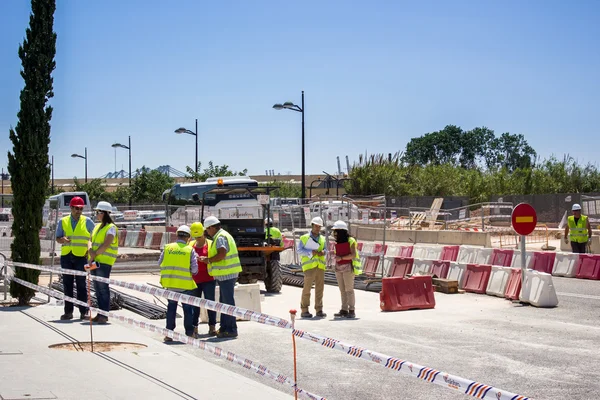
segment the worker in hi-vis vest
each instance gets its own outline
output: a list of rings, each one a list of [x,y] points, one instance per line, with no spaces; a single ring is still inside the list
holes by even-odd
[[[586,248],[589,242],[591,244],[592,230],[588,217],[581,214],[581,206],[578,204],[573,204],[572,209],[573,215],[568,217],[566,227],[565,225],[564,238],[566,244],[571,243],[572,253],[586,253]]]
[[[198,267],[196,254],[193,248],[188,243],[191,236],[191,231],[188,226],[182,225],[176,230],[177,242],[165,245],[164,249],[159,258],[158,263],[160,267],[160,284],[166,289],[188,295],[193,296],[197,287],[193,277],[198,271]],[[186,335],[190,337],[195,337],[193,321],[193,306],[188,304],[182,304],[184,319],[184,327]],[[168,300],[166,324],[166,329],[173,330],[176,328],[176,318],[178,301]],[[174,339],[165,335],[164,342],[170,342]]]
[[[92,219],[82,215],[85,204],[84,200],[78,196],[74,196],[69,203],[71,214],[63,217],[57,226],[56,233],[56,240],[61,246],[61,259],[60,257],[61,268],[85,272],[84,267],[87,263],[88,243],[95,225]],[[74,282],[77,287],[77,299],[87,304],[87,289],[85,276],[76,276],[68,274],[63,274],[62,278],[65,296],[72,298],[74,293]],[[64,305],[64,314],[59,318],[62,320],[71,320],[73,317],[74,304],[65,300]],[[84,306],[78,306],[80,311],[80,319],[86,319],[90,316],[88,314],[88,308]]]
[[[312,283],[315,283],[315,305],[316,317],[323,318],[327,316],[323,311],[324,278],[326,267],[326,258],[325,237],[319,233],[323,225],[323,221],[321,217],[316,217],[311,220],[311,232],[301,236],[298,245],[297,252],[301,257],[301,265],[304,275],[303,287],[301,299],[301,318],[311,318],[314,316],[309,312]]]
[[[200,261],[208,263],[208,271],[210,275],[214,277],[219,286],[219,302],[225,304],[235,306],[234,291],[238,276],[242,269],[235,240],[228,232],[221,228],[221,223],[217,217],[210,216],[205,219],[203,223],[205,230],[212,240],[207,257],[202,257]],[[219,338],[236,338],[238,335],[237,325],[235,316],[228,315],[222,312],[220,316],[220,326],[216,336]]]

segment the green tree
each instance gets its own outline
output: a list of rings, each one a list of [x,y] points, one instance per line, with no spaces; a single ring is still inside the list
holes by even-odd
[[[49,184],[50,174],[48,151],[50,140],[50,124],[53,108],[46,103],[54,96],[52,73],[55,69],[56,35],[53,30],[53,22],[56,5],[54,0],[32,0],[29,24],[23,44],[19,46],[18,54],[22,64],[21,74],[25,84],[20,96],[20,107],[16,129],[10,129],[10,138],[13,144],[13,153],[8,152],[8,170],[11,176],[14,196],[14,204],[19,205],[12,209],[14,220],[12,227],[15,238],[11,246],[12,260],[25,263],[39,264],[40,252],[39,230],[42,226],[42,211],[45,200],[45,191]],[[11,282],[10,290],[11,296],[18,298],[19,305],[26,305],[36,293],[32,290]],[[15,277],[37,284],[40,272],[32,269],[16,268]]]
[[[106,191],[104,185],[105,182],[98,178],[92,180],[86,183],[82,183],[75,177],[73,178],[74,184],[74,191],[82,191],[87,193],[90,200],[91,201],[109,200],[110,196]]]
[[[127,203],[129,200],[130,193],[130,189],[128,187],[124,186],[119,186],[115,191],[111,193],[113,202],[118,204],[121,203]]]
[[[208,168],[205,168],[201,173],[196,173],[191,167],[187,166],[186,171],[194,182],[203,182],[207,179],[211,177],[241,176],[245,176],[247,173],[247,168],[239,172],[230,170],[228,165],[214,165],[212,161],[208,161]],[[199,161],[198,166],[198,170],[201,170],[201,164]]]
[[[488,169],[499,168],[506,168],[512,172],[520,168],[529,168],[533,166],[536,158],[536,152],[528,143],[522,134],[517,134],[503,133],[501,136],[490,141],[486,156],[486,164]]]
[[[131,189],[133,202],[157,203],[162,201],[162,195],[164,191],[170,188],[175,184],[175,180],[166,174],[156,170],[151,170],[145,166],[138,170],[137,171],[137,177],[132,181],[132,185]]]

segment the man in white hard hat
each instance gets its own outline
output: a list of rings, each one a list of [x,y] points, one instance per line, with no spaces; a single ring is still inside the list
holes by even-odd
[[[182,225],[176,231],[177,241],[174,243],[167,244],[161,254],[158,262],[161,269],[160,283],[165,289],[193,296],[197,286],[193,278],[198,272],[198,267],[196,254],[192,247],[188,244],[191,236],[191,231],[188,226]],[[195,338],[193,320],[193,305],[182,304],[184,317],[184,326],[186,335]],[[178,301],[168,300],[166,325],[166,329],[173,330],[176,328],[176,316]],[[164,342],[170,342],[174,341],[171,337],[165,335]]]
[[[586,248],[589,241],[591,244],[592,230],[588,217],[581,214],[581,206],[578,204],[573,204],[572,209],[573,215],[568,217],[567,224],[565,227],[564,236],[565,243],[571,243],[572,253],[586,253]]]
[[[304,273],[304,280],[301,301],[301,318],[312,318],[313,316],[309,311],[312,284],[315,283],[315,305],[316,317],[323,318],[327,316],[323,311],[324,276],[326,267],[326,261],[325,256],[326,252],[325,245],[325,238],[320,233],[324,221],[319,217],[314,217],[311,222],[311,232],[300,237],[297,252],[301,257],[301,266]]]
[[[219,286],[219,302],[230,305],[235,306],[234,291],[238,276],[242,269],[235,241],[232,236],[221,227],[221,222],[215,216],[210,216],[205,219],[203,224],[206,232],[212,238],[212,242],[208,249],[208,256],[200,259],[208,264],[208,271],[210,275],[214,277]],[[216,336],[219,338],[236,338],[238,335],[236,317],[221,313],[220,318],[220,326]]]

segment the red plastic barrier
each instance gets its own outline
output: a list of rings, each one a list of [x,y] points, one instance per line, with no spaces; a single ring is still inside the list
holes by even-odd
[[[382,252],[383,251],[383,247],[382,244],[376,243],[374,246],[373,253],[377,254]],[[386,251],[387,249],[387,244],[386,246]]]
[[[556,256],[556,252],[534,252],[532,260],[530,265],[530,269],[550,274],[552,273],[553,268]]]
[[[413,246],[401,246],[400,249],[398,256],[403,257],[412,257],[413,250]]]
[[[166,230],[166,232],[176,233],[177,229],[177,227],[167,227]]]
[[[118,230],[118,243],[119,247],[124,247],[125,243],[126,233],[127,235],[127,230],[121,229],[122,230]]]
[[[579,260],[576,267],[576,277],[581,279],[585,279],[600,280],[600,255],[580,254],[579,256]]]
[[[361,251],[362,251],[363,245],[363,243],[362,242],[358,242],[357,245],[358,250]]]
[[[136,245],[136,247],[140,248],[144,248],[145,244],[146,232],[145,230],[141,230],[139,233],[138,239]]]
[[[288,249],[293,248],[294,242],[294,241],[295,240],[291,239],[284,238],[284,249]]]
[[[442,252],[440,256],[440,260],[443,261],[456,261],[457,259],[458,253],[460,249],[460,246],[456,245],[457,246],[444,246]]]
[[[436,278],[446,279],[448,275],[450,265],[450,261],[433,261],[431,269],[431,275],[438,277]]]
[[[413,257],[394,257],[394,259],[389,272],[388,270],[388,277],[403,277],[411,273],[414,261]]]
[[[382,290],[380,293],[380,306],[382,311],[400,311],[412,309],[430,309],[435,307],[435,300],[431,276],[416,276],[408,278],[396,277],[383,278],[382,283]]]
[[[522,273],[521,269],[515,268],[511,268],[510,274],[506,285],[505,294],[505,299],[515,300],[519,300],[519,296],[521,291],[521,277]]]
[[[463,285],[465,291],[474,293],[485,294],[491,273],[491,265],[468,264],[463,279]]]
[[[154,232],[152,238],[151,244],[150,245],[150,249],[157,250],[159,251],[162,240],[164,233],[162,232]]]
[[[512,258],[515,250],[503,249],[494,249],[491,257],[490,264],[495,266],[499,266],[510,267],[512,262]]]
[[[376,275],[377,268],[380,261],[380,257],[378,256],[366,256],[365,259],[364,265],[363,267],[364,271],[363,271],[366,276],[373,277]]]

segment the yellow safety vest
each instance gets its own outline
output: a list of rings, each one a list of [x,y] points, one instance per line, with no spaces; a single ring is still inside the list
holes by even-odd
[[[301,256],[301,264],[303,272],[316,268],[324,270],[326,269],[326,263],[325,256]],[[301,235],[300,240],[305,247],[309,240],[314,240],[310,236],[310,234],[306,234],[302,236]],[[325,247],[325,239],[321,234],[319,237],[319,246],[317,251],[323,251]]]
[[[576,226],[574,216],[569,216],[568,219],[569,235],[570,241],[580,243],[587,243],[588,239],[587,216],[581,215]]]
[[[95,226],[91,237],[92,245],[92,250],[96,251],[104,242],[108,231],[111,227],[115,227],[116,233],[111,244],[103,253],[96,256],[94,261],[112,266],[116,261],[118,253],[118,231],[114,224],[107,224],[102,229],[100,223]]]
[[[227,238],[229,250],[223,260],[216,262],[208,263],[208,273],[212,276],[223,276],[230,275],[241,272],[242,268],[235,241],[229,233],[222,229],[216,233],[208,251],[208,257],[211,258],[217,255],[218,251],[217,246],[216,248],[217,239],[222,236]]]
[[[198,287],[192,277],[190,266],[191,255],[193,248],[187,244],[177,242],[168,244],[164,247],[163,259],[160,266],[161,272],[160,283],[164,288],[171,289],[192,290]]]
[[[69,238],[70,242],[63,244],[61,248],[61,257],[72,253],[76,256],[81,257],[86,255],[90,238],[90,233],[87,228],[85,216],[80,216],[74,231],[72,228],[71,221],[71,214],[61,219],[62,226],[65,236]]]
[[[270,227],[272,228],[266,228],[265,231],[265,239],[269,240],[269,234],[270,232],[271,239],[280,241],[280,245],[278,246],[282,247],[284,246],[283,237],[281,232],[278,228],[274,227]]]
[[[362,265],[359,252],[358,249],[357,243],[355,238],[351,237],[349,239],[349,243],[351,248],[354,247],[355,251],[355,256],[352,260],[352,264],[354,273],[356,275],[360,275],[363,273],[362,269]]]

